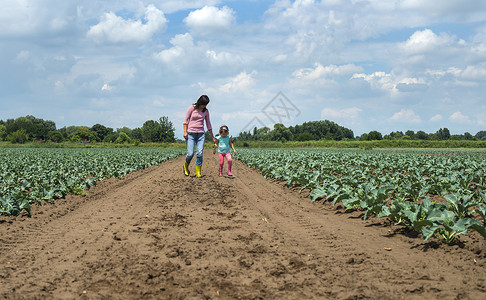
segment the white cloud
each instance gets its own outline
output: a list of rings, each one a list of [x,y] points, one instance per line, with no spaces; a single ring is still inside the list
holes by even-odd
[[[472,66],[467,66],[465,70],[462,72],[461,77],[467,80],[480,81],[486,81],[486,63],[484,63],[484,64]]]
[[[104,91],[110,91],[114,88],[106,83],[102,86],[101,90]]]
[[[439,50],[443,47],[446,47],[452,45],[456,42],[455,38],[445,34],[438,36],[431,29],[426,29],[421,31],[417,31],[404,43],[401,46],[403,50],[407,55],[411,55],[431,52]]]
[[[351,125],[355,125],[359,124],[360,118],[360,114],[363,110],[356,107],[344,109],[324,108],[321,112],[321,119],[325,119],[333,121],[339,124]]]
[[[161,6],[165,12],[170,13],[171,13],[183,10],[200,8],[204,6],[213,6],[221,3],[221,1],[219,0],[183,0],[185,1],[177,0],[165,0],[163,1],[159,1]]]
[[[434,2],[417,0],[402,0],[399,5],[401,9],[415,11],[418,13],[422,11],[433,17],[440,18],[444,18],[447,20],[457,20],[463,22],[468,22],[485,20],[484,10],[486,9],[486,2],[475,0],[451,0]]]
[[[212,50],[207,50],[206,52],[206,56],[208,59],[210,64],[214,66],[225,67],[236,64],[240,64],[242,60],[242,58],[237,55],[234,55],[228,52],[223,51],[218,53],[216,51]]]
[[[469,117],[458,111],[456,112],[454,112],[449,118],[450,121],[457,123],[470,123],[471,121],[469,118]]]
[[[316,86],[320,87],[332,85],[336,85],[338,81],[348,80],[349,76],[353,73],[363,71],[362,68],[353,64],[348,64],[339,66],[333,65],[324,66],[319,63],[315,63],[313,68],[302,68],[295,70],[292,74],[291,83],[296,86]]]
[[[436,115],[435,115],[432,117],[430,119],[431,122],[438,122],[442,120],[443,119],[442,115],[438,114]]]
[[[205,35],[217,32],[227,31],[235,22],[235,12],[230,8],[226,6],[220,9],[216,7],[212,6],[204,6],[203,8],[190,12],[188,16],[183,20],[186,24],[193,32]]]
[[[378,71],[380,72],[375,72],[369,75],[362,73],[352,74],[354,75],[350,78],[353,79],[360,79],[365,81],[369,83],[372,88],[385,90],[390,91],[394,91],[396,86],[391,74],[388,74],[385,72]]]
[[[220,86],[219,90],[226,93],[233,92],[237,92],[246,89],[254,83],[254,76],[256,75],[256,71],[249,74],[245,72],[242,72],[225,84],[221,86]]]
[[[183,34],[179,34],[172,38],[169,42],[174,46],[170,48],[162,51],[158,53],[154,54],[154,58],[158,61],[173,69],[180,70],[182,65],[187,65],[192,58],[195,51],[194,41],[192,36],[188,33]]]
[[[158,9],[153,5],[149,5],[145,11],[145,17],[146,23],[144,24],[140,19],[136,20],[126,20],[112,12],[105,13],[101,20],[97,25],[91,26],[86,36],[98,43],[129,43],[131,42],[140,43],[148,41],[154,34],[162,31],[166,28],[167,22],[163,12]]]
[[[314,68],[302,68],[297,70],[292,73],[295,78],[306,80],[315,80],[321,78],[336,76],[343,76],[352,74],[356,72],[361,72],[363,69],[360,67],[353,64],[342,65],[340,66],[333,65],[323,66],[319,63],[315,63]]]
[[[397,83],[396,87],[398,91],[403,92],[422,92],[426,90],[427,90],[428,86],[425,82],[425,80],[421,78],[420,79],[416,78],[404,78]]]
[[[414,111],[410,109],[402,109],[401,111],[394,114],[390,119],[390,121],[406,123],[421,123],[421,118],[417,115],[416,115]]]
[[[21,62],[26,61],[30,58],[30,51],[26,50],[23,50],[19,52],[16,57],[17,61]]]

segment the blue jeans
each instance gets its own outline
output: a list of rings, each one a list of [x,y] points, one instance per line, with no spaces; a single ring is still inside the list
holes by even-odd
[[[201,166],[203,161],[203,153],[205,138],[205,133],[194,133],[188,132],[188,138],[186,141],[187,150],[186,161],[188,163],[190,163],[194,155],[194,147],[196,144],[196,165],[197,165]]]

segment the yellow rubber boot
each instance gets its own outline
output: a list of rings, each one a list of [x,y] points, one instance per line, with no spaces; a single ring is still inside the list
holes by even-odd
[[[189,170],[188,166],[189,168],[189,163],[187,163],[187,160],[184,165],[184,172],[185,176],[189,176],[190,174]]]
[[[196,177],[201,177],[201,166],[199,165],[195,165]]]

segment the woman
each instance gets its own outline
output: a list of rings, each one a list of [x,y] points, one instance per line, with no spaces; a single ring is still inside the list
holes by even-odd
[[[197,102],[189,107],[187,111],[183,122],[184,134],[186,141],[187,150],[186,161],[184,165],[184,174],[189,177],[189,165],[194,155],[194,147],[196,144],[196,166],[195,164],[196,177],[201,177],[201,168],[203,160],[203,153],[205,138],[204,121],[214,143],[216,141],[212,132],[212,128],[210,120],[209,111],[207,110],[207,106],[210,101],[208,96],[202,95],[197,101]]]

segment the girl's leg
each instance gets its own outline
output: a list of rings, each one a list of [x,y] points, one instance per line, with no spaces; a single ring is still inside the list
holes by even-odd
[[[222,172],[224,163],[224,154],[220,153],[218,153],[219,157],[219,176],[222,176]]]
[[[196,139],[196,165],[201,166],[202,166],[203,160],[203,153],[205,138],[205,133],[198,133]]]
[[[186,158],[186,162],[189,164],[191,161],[194,155],[195,138],[194,133],[188,133],[188,138],[186,141],[187,153]]]
[[[228,163],[228,175],[231,176],[232,176],[231,167],[232,169],[232,158],[231,153],[228,152],[226,155],[226,156]]]

